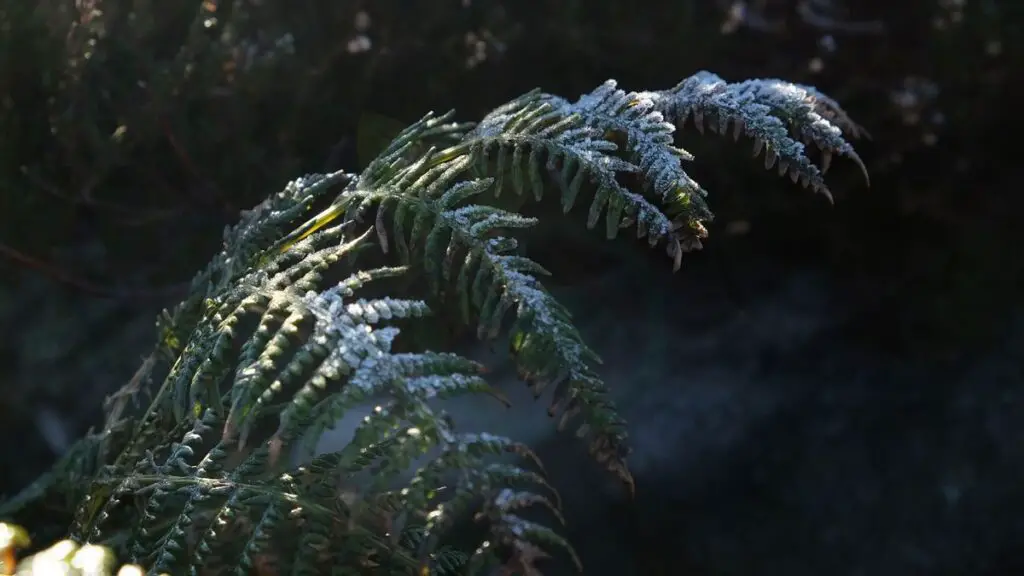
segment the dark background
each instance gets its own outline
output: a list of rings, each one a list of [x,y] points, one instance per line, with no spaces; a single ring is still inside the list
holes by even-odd
[[[35,477],[77,436],[99,421],[102,398],[129,379],[153,341],[155,314],[175,301],[194,272],[206,262],[236,214],[305,172],[361,168],[360,143],[378,115],[409,122],[428,110],[454,109],[468,121],[532,87],[572,98],[613,77],[627,90],[662,89],[703,68],[732,80],[770,76],[814,85],[834,97],[873,137],[856,144],[872,175],[866,188],[853,164],[837,160],[829,176],[836,207],[761,169],[746,148],[686,130],[681,141],[697,158],[690,172],[710,193],[716,219],[705,251],[690,255],[681,273],[669,279],[644,269],[643,282],[607,295],[619,323],[587,328],[610,366],[642,381],[679,382],[691,427],[666,441],[677,465],[639,466],[637,502],[600,508],[623,544],[619,560],[651,574],[1014,574],[1024,570],[1024,387],[1024,300],[1019,153],[1024,52],[1024,3],[938,0],[683,1],[649,5],[622,1],[342,1],[204,3],[58,2],[0,4],[0,319],[0,424],[8,440],[0,454],[0,493],[11,493]],[[563,265],[558,283],[570,287],[594,281],[583,254],[550,252]],[[622,298],[640,285],[670,311],[660,314]],[[718,382],[709,374],[749,362],[756,367]],[[652,435],[642,427],[634,431],[641,463]],[[751,394],[767,391],[773,401],[751,409]],[[646,419],[641,402],[626,408],[631,421]],[[617,345],[612,331],[636,334]],[[644,346],[652,342],[678,342],[681,348]]]

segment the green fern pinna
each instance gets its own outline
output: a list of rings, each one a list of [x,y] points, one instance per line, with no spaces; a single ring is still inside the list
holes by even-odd
[[[3,505],[2,516],[56,518],[74,540],[109,545],[122,560],[147,566],[153,574],[486,574],[539,574],[538,561],[554,553],[576,556],[556,530],[523,510],[546,507],[558,523],[558,499],[529,448],[503,436],[461,433],[437,400],[461,394],[492,393],[484,366],[450,352],[438,327],[453,324],[470,327],[484,340],[506,335],[521,378],[537,392],[554,389],[550,411],[580,436],[592,455],[631,488],[626,427],[598,373],[599,358],[582,340],[569,313],[542,285],[547,271],[524,255],[516,238],[538,222],[509,208],[547,197],[557,197],[563,211],[582,210],[588,228],[600,227],[609,239],[625,231],[664,251],[676,269],[684,253],[701,247],[711,215],[704,191],[683,169],[692,156],[674,145],[676,129],[692,119],[698,129],[749,138],[765,166],[831,199],[822,175],[836,154],[863,165],[846,138],[862,132],[833,100],[807,86],[766,79],[731,83],[703,71],[662,92],[624,92],[610,80],[574,103],[536,90],[499,107],[474,126],[429,114],[400,133],[361,174],[336,173],[299,178],[252,210],[224,234],[223,249],[193,281],[189,297],[158,320],[159,343],[134,380],[109,402],[105,428],[83,439],[45,478]],[[379,403],[342,451],[315,455],[310,448],[349,408],[367,402]],[[450,537],[463,519],[477,520],[476,543]],[[404,480],[401,474],[427,452],[433,455]],[[820,166],[808,158],[807,147],[820,151]]]

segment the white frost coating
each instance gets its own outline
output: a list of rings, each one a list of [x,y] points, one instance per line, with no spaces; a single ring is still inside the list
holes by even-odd
[[[853,123],[836,102],[810,87],[773,79],[754,79],[730,84],[710,72],[700,72],[688,78],[671,90],[640,93],[657,109],[681,126],[692,114],[697,130],[704,132],[706,116],[715,118],[709,128],[724,135],[732,123],[734,139],[744,135],[754,139],[754,156],[765,150],[765,169],[775,168],[777,160],[779,176],[788,175],[794,181],[830,196],[822,174],[828,168],[832,154],[840,154],[855,161],[867,177],[863,163],[843,134],[853,137],[861,136],[864,130]],[[822,167],[817,166],[807,157],[804,143],[812,143],[823,152]]]
[[[542,406],[537,404],[526,386],[519,382],[509,386],[516,378],[506,359],[506,354],[489,351],[487,347],[478,345],[468,357],[497,368],[489,377],[513,405],[507,409],[497,398],[482,394],[465,394],[442,400],[435,397],[427,400],[427,404],[435,409],[438,414],[444,412],[452,416],[454,423],[453,430],[458,433],[486,433],[509,436],[512,440],[529,444],[539,443],[553,432],[553,423]],[[377,405],[386,402],[386,398],[375,398],[350,409],[334,428],[325,432],[316,443],[315,454],[322,454],[342,449],[352,441],[355,431],[374,410]],[[438,448],[427,455],[416,459],[405,473],[396,479],[396,485],[410,480],[417,469],[439,453]],[[424,376],[408,380],[410,384],[419,388],[435,388],[439,377]],[[509,430],[508,423],[514,423]]]
[[[725,298],[720,286],[700,286],[699,278],[665,277],[665,281],[648,283],[643,302],[635,299],[638,270],[629,269],[589,285],[551,291],[571,309],[584,338],[605,360],[598,369],[628,425],[633,453],[629,459],[630,469],[637,478],[659,474],[662,470],[691,470],[695,478],[700,476],[702,458],[749,440],[758,422],[771,417],[781,406],[785,392],[764,384],[759,365],[767,350],[785,350],[806,343],[834,321],[827,289],[818,286],[816,278],[796,276],[777,286],[767,287],[752,306],[743,312]],[[581,480],[578,466],[588,460],[585,448],[568,433],[558,433],[546,410],[549,394],[536,401],[508,361],[504,341],[493,346],[477,343],[457,351],[492,368],[486,379],[512,401],[510,409],[487,395],[466,395],[446,400],[432,399],[428,404],[451,415],[458,433],[487,433],[507,437],[537,449],[557,489]],[[342,449],[352,438],[354,431],[382,399],[374,399],[351,410],[316,443],[317,454]],[[413,463],[415,468],[427,462],[426,456]],[[409,480],[415,469],[411,468],[401,480]]]
[[[583,96],[573,105],[566,104],[566,109],[582,113],[588,124],[599,128],[603,131],[613,130],[627,134],[628,144],[637,155],[638,169],[649,175],[653,193],[664,199],[679,186],[691,194],[701,194],[700,186],[682,170],[681,160],[692,160],[692,156],[686,151],[673,146],[675,126],[665,120],[663,113],[655,109],[656,93],[627,93],[616,88],[615,80],[609,80],[592,92]]]

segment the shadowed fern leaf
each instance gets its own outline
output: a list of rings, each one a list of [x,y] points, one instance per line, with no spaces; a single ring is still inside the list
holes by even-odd
[[[584,440],[591,454],[631,488],[626,427],[598,373],[600,358],[584,343],[567,310],[546,291],[541,279],[549,273],[521,251],[516,234],[537,224],[514,208],[554,195],[566,214],[583,203],[588,229],[602,225],[608,239],[625,229],[666,251],[677,270],[684,253],[701,247],[711,215],[705,192],[683,169],[693,156],[675,145],[675,130],[692,117],[698,128],[751,137],[766,166],[830,197],[822,176],[837,153],[863,165],[844,136],[862,133],[836,103],[811,88],[768,79],[728,83],[704,71],[663,92],[624,92],[611,80],[573,103],[535,90],[498,108],[476,125],[450,122],[451,114],[426,116],[403,131],[360,175],[341,173],[297,179],[225,231],[223,249],[195,279],[189,297],[159,320],[160,341],[146,374],[158,386],[141,386],[139,377],[121,397],[146,402],[140,411],[119,402],[109,410],[106,429],[86,440],[93,465],[84,489],[63,487],[57,473],[8,507],[26,508],[49,493],[86,494],[72,503],[72,538],[106,544],[153,571],[180,574],[475,573],[497,565],[525,574],[539,574],[535,563],[557,549],[576,556],[557,532],[520,512],[538,506],[560,522],[559,500],[529,448],[503,436],[463,433],[443,411],[445,397],[492,393],[483,366],[450,352],[434,350],[420,336],[439,323],[430,311],[450,309],[483,340],[508,334],[520,375],[537,393],[554,388],[550,413]],[[335,453],[313,454],[316,440],[354,407],[374,403],[349,445]],[[473,516],[485,530],[476,549],[457,547],[448,538],[461,519]],[[807,156],[808,145],[820,149],[821,167]]]

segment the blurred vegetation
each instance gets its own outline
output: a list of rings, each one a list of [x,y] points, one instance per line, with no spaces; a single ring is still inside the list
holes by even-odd
[[[20,526],[0,522],[0,575],[23,576],[113,576],[118,565],[113,553],[108,548],[92,545],[81,546],[69,540],[61,541],[33,555],[18,561],[16,552],[31,545],[30,537],[25,529]],[[116,572],[116,576],[141,576],[145,573],[141,567],[134,565],[123,565]]]
[[[0,150],[0,244],[9,268],[36,267],[99,295],[164,295],[203,261],[217,243],[219,230],[237,214],[298,173],[358,165],[356,132],[367,112],[407,121],[427,110],[455,108],[468,119],[533,86],[571,96],[610,76],[628,86],[659,86],[700,68],[722,69],[731,77],[775,75],[815,84],[840,98],[882,142],[871,166],[876,184],[872,194],[837,198],[849,206],[839,215],[821,215],[826,250],[863,252],[835,257],[846,267],[872,264],[883,249],[892,258],[921,256],[919,248],[899,245],[906,226],[936,226],[936,236],[960,234],[972,221],[984,222],[1008,195],[994,179],[1005,157],[988,135],[1014,118],[995,113],[1013,103],[1013,63],[1021,61],[1020,3],[925,0],[898,3],[813,0],[681,2],[639,11],[626,2],[360,2],[187,1],[166,4],[133,0],[48,0],[32,3],[6,3],[0,10],[0,129],[4,133]],[[53,251],[86,241],[103,246],[103,262],[54,263]],[[790,210],[789,204],[743,195],[721,195],[740,218],[757,211]],[[846,241],[870,218],[856,210],[870,210],[879,244]],[[718,179],[718,188],[744,188],[753,170]],[[985,189],[964,199],[964,188]],[[944,170],[919,170],[922,163]]]
[[[73,435],[84,431],[105,395],[132,376],[155,310],[169,303],[219,243],[222,227],[289,179],[306,172],[357,167],[383,117],[409,122],[428,110],[455,109],[468,120],[533,86],[571,97],[611,77],[625,87],[664,87],[699,69],[712,69],[729,79],[772,76],[813,84],[837,98],[874,136],[874,144],[861,148],[873,179],[866,192],[849,166],[837,166],[832,177],[837,209],[825,208],[810,195],[779,203],[787,184],[767,185],[756,167],[731,170],[740,156],[710,139],[683,143],[701,158],[693,176],[708,185],[719,220],[708,257],[734,267],[766,250],[843,277],[866,311],[856,327],[866,342],[888,353],[948,359],[996,340],[1013,301],[1024,291],[1024,267],[1016,219],[1024,208],[1014,170],[1024,63],[1024,4],[1015,1],[687,0],[641,7],[627,1],[365,0],[290,2],[263,0],[153,2],[146,0],[42,0],[0,3],[0,338],[0,413],[8,427],[39,419],[49,405]],[[0,492],[9,491],[43,468],[53,455],[26,443],[19,471]]]

